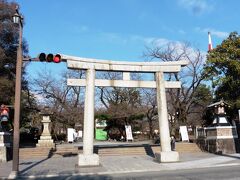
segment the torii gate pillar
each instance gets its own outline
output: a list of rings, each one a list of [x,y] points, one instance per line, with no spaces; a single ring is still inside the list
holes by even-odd
[[[179,161],[179,153],[175,151],[171,151],[170,140],[169,124],[168,120],[167,105],[165,89],[165,85],[164,76],[163,72],[156,72],[156,82],[157,96],[158,116],[159,122],[160,136],[161,148],[161,152],[155,154],[155,158],[160,162],[175,162]]]
[[[99,157],[98,155],[93,153],[93,149],[94,129],[94,107],[95,79],[95,70],[93,69],[89,69],[87,70],[86,79],[86,88],[85,97],[84,116],[84,123],[83,150],[83,154],[79,154],[78,157],[78,166],[98,166],[99,164]]]

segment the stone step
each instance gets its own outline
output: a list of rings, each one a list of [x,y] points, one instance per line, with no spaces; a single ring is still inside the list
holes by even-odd
[[[149,145],[145,146],[134,146],[120,147],[116,146],[112,147],[102,147],[94,148],[94,153],[96,153],[103,156],[114,155],[153,155],[157,152],[161,152],[161,147],[156,145]],[[78,149],[77,147],[69,146],[57,146],[56,150],[55,151],[51,150],[51,152],[49,148],[39,148],[41,147],[35,148],[20,148],[20,156],[21,158],[42,157],[47,157],[51,154],[53,157],[64,156],[68,156],[77,155],[78,153],[82,153],[82,149]],[[201,151],[195,143],[176,143],[176,151],[181,153],[182,152],[193,152],[191,153],[197,152],[201,152]]]
[[[54,151],[53,149],[49,148],[35,147],[31,147],[33,148],[20,148],[19,151],[19,157],[23,159],[27,158],[36,157],[48,157],[52,155]]]

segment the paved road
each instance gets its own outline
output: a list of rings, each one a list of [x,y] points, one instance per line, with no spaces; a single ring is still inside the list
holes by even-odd
[[[130,180],[130,179],[137,180],[239,180],[240,178],[240,174],[239,172],[240,166],[238,165],[234,166],[221,167],[207,168],[192,169],[184,170],[167,171],[149,172],[141,172],[116,174],[96,175],[64,175],[55,177],[41,178],[37,178],[35,179],[41,180],[45,179],[50,180],[56,180],[54,179],[61,180],[67,179],[70,180],[75,180],[79,179],[90,180]],[[22,179],[27,179],[25,178],[19,178]]]
[[[144,179],[153,178],[159,179],[159,176],[165,179],[169,178],[178,179],[198,179],[194,175],[200,173],[199,178],[204,177],[200,169],[204,169],[210,176],[205,178],[210,180],[214,172],[207,172],[206,170],[214,168],[219,169],[227,169],[230,167],[240,167],[240,154],[220,155],[211,154],[209,153],[199,152],[197,153],[180,153],[180,162],[172,163],[162,163],[156,162],[152,156],[144,155],[140,156],[136,155],[112,156],[100,156],[100,161],[101,165],[97,167],[80,168],[76,167],[78,159],[77,156],[66,156],[51,158],[44,158],[20,159],[19,167],[21,178],[31,178],[44,179],[48,178],[53,179],[65,178],[70,179],[77,179],[82,176],[85,179],[100,179],[125,178],[136,177],[138,179]],[[0,163],[0,178],[7,178],[11,171],[12,167],[12,161],[4,163]],[[223,174],[219,177],[224,179],[226,174],[221,170],[216,170],[220,173],[214,173],[218,175],[223,172]],[[176,172],[184,172],[184,175],[174,173]],[[102,146],[106,144],[98,144]],[[235,174],[234,176],[228,176],[235,178]]]
[[[219,167],[209,168],[205,168],[182,170],[168,171],[150,172],[133,174],[131,173],[123,175],[115,175],[114,174],[113,179],[127,179],[132,178],[130,179],[144,180],[148,179],[157,180],[161,179],[164,180],[211,180],[238,180],[240,179],[240,175],[239,171],[240,165],[236,165],[236,166]]]
[[[163,177],[175,178],[170,175],[180,171],[187,172],[199,172],[200,174],[201,169],[210,169],[213,167],[217,169],[225,169],[223,168],[229,169],[229,167],[240,167],[240,154],[235,154],[222,156],[206,153],[186,153],[180,155],[181,162],[171,163],[159,163],[155,161],[152,157],[148,156],[106,156],[100,157],[101,165],[97,167],[81,168],[76,167],[77,161],[77,156],[53,158],[42,159],[20,160],[20,172],[22,178],[35,178],[39,179],[43,178],[50,178],[54,179],[58,177],[67,178],[71,179],[76,177],[84,177],[84,179],[91,178],[95,179],[120,178],[120,177],[116,176],[120,174],[125,178],[132,175],[144,174],[138,178],[145,177],[150,178],[149,172],[154,172],[150,174],[156,174],[160,173]],[[11,171],[12,161],[5,163],[0,163],[0,177],[7,177]],[[223,173],[223,175],[227,175],[221,170],[216,170],[219,171],[215,174],[220,175],[217,173]],[[194,174],[185,174],[191,179],[195,179],[190,177]],[[178,178],[177,178],[181,179],[180,174]],[[225,178],[225,176],[219,176],[221,177]],[[169,172],[169,174],[163,175]],[[240,178],[240,172],[239,174],[239,180]],[[211,172],[209,172],[211,176]]]

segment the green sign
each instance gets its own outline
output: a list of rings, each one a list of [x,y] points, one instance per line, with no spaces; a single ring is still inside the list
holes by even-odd
[[[96,129],[96,140],[107,140],[107,132],[102,129]]]

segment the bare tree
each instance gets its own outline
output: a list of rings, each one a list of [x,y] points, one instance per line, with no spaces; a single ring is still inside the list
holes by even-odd
[[[109,118],[107,124],[108,124],[107,129],[111,131],[111,130],[116,128],[120,135],[120,136],[124,135],[124,125],[129,124],[134,125],[136,119],[137,120],[142,119],[143,115],[143,110],[142,112],[141,104],[140,91],[136,88],[129,88],[109,87],[99,87],[98,90],[98,96],[105,109],[105,111],[101,110],[101,113],[103,113],[107,114]],[[116,72],[104,72],[104,73],[100,75],[98,73],[98,78],[107,79],[121,79],[122,77],[122,73]],[[117,134],[116,130],[115,131]]]
[[[143,106],[147,122],[148,122],[149,130],[149,138],[152,139],[154,138],[154,125],[158,125],[157,110],[157,104],[156,93],[156,89],[143,89],[142,94],[142,98]],[[159,129],[158,126],[157,129]]]
[[[166,80],[174,80],[183,82],[180,89],[167,89],[168,109],[169,115],[173,131],[174,134],[176,128],[182,123],[190,125],[199,124],[201,120],[202,113],[202,109],[199,108],[199,106],[203,106],[211,100],[211,98],[206,101],[205,100],[205,104],[200,104],[196,102],[196,94],[197,90],[201,84],[204,80],[203,67],[205,60],[205,54],[198,49],[193,48],[189,44],[185,43],[169,43],[163,46],[154,45],[151,47],[147,47],[145,53],[144,51],[144,56],[151,60],[169,61],[173,61],[188,60],[189,64],[183,71],[178,74],[174,73],[171,73],[166,76]],[[196,119],[191,118],[193,113],[197,113],[198,115]]]
[[[57,80],[55,76],[54,78],[49,71],[38,75],[37,79],[34,80],[34,84],[37,95],[41,97],[41,104],[46,106],[47,105],[53,113],[52,121],[54,121],[53,126],[56,131],[58,131],[61,125],[61,128],[74,127],[76,122],[82,124],[83,120],[83,107],[82,88],[78,87],[73,87],[67,86],[67,78],[68,76],[81,78],[83,75],[83,71],[71,71],[73,72],[64,73],[62,80]]]

